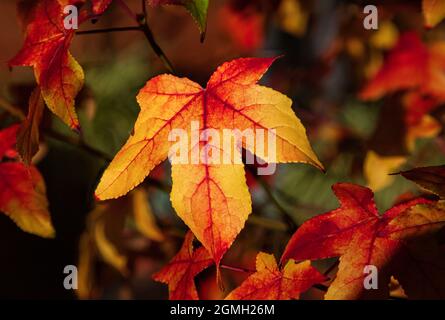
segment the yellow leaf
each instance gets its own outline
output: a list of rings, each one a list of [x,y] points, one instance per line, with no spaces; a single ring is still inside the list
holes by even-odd
[[[379,26],[378,30],[371,35],[370,40],[371,45],[378,49],[385,50],[391,49],[397,42],[399,35],[398,31],[395,25],[390,21],[383,21]]]
[[[148,201],[148,197],[146,191],[142,188],[137,188],[132,192],[133,210],[134,218],[137,229],[144,235],[148,238],[155,241],[163,241],[165,238],[158,226],[157,227],[156,221]]]
[[[280,6],[278,10],[278,19],[279,24],[283,30],[297,37],[301,37],[306,31],[309,15],[307,11],[303,8],[299,0],[282,0]]]
[[[96,254],[96,250],[94,242],[91,238],[87,231],[81,235],[79,246],[78,273],[78,289],[76,292],[77,296],[81,299],[89,299],[93,297],[94,281],[94,261]]]
[[[406,157],[402,156],[381,156],[372,150],[367,153],[364,164],[364,174],[370,188],[375,192],[384,188],[390,185],[393,181],[395,177],[390,175],[392,173],[403,164],[406,162]]]
[[[122,251],[122,235],[125,219],[125,215],[126,211],[121,209],[121,205],[125,203],[118,203],[110,203],[98,205],[97,208],[90,213],[89,222],[89,228],[95,242],[97,249],[101,256],[106,262],[114,267],[124,275],[128,274],[127,265],[127,258]]]

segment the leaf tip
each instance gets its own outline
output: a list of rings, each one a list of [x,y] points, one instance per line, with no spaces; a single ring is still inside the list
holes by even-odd
[[[203,30],[200,35],[200,42],[203,43],[205,39],[206,34],[206,30]]]
[[[96,193],[94,193],[94,200],[97,202],[103,201],[102,200],[98,194]]]
[[[79,123],[74,123],[71,125],[71,129],[76,133],[79,135],[82,133],[81,127]]]

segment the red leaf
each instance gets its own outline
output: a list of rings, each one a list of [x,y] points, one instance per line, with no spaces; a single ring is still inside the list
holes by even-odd
[[[169,300],[198,300],[198,295],[194,281],[194,277],[206,268],[210,266],[213,262],[212,258],[204,247],[201,247],[196,250],[193,249],[194,234],[189,231],[185,237],[183,245],[178,253],[170,262],[167,266],[153,276],[154,280],[165,283],[169,285]]]
[[[425,83],[428,76],[428,63],[429,55],[427,47],[421,41],[417,34],[413,33],[405,33],[400,38],[397,44],[389,54],[383,66],[369,83],[365,87],[360,94],[361,98],[366,100],[371,99],[377,99],[391,92],[406,89],[410,89],[418,87]]]
[[[36,1],[26,19],[26,39],[21,51],[9,62],[9,66],[32,66],[43,96],[48,107],[68,125],[72,128],[78,130],[80,125],[74,108],[75,97],[83,85],[84,75],[81,67],[68,51],[75,29],[66,29],[64,23],[65,16],[64,7],[58,1],[48,0]],[[68,0],[63,4],[74,4],[80,1]],[[79,24],[86,17],[80,13]]]
[[[104,12],[108,7],[111,4],[112,0],[92,0],[92,9],[94,14],[99,15],[103,14]]]
[[[427,95],[439,100],[438,103],[445,100],[445,78],[444,74],[445,68],[445,53],[444,55],[445,42],[441,41],[434,42],[428,46],[422,43],[418,35],[413,32],[409,32],[402,35],[394,49],[389,54],[382,67],[360,93],[360,97],[365,100],[378,99],[386,95],[397,91],[404,90],[414,91],[422,95]]]
[[[12,149],[15,144],[18,125],[15,125],[0,131],[0,210],[7,215],[24,231],[44,237],[54,237],[54,230],[51,224],[50,216],[48,210],[48,203],[46,197],[46,190],[44,181],[37,169],[33,166],[28,167],[19,162],[1,162],[3,156],[13,152],[17,155],[16,151]]]
[[[391,264],[400,250],[406,250],[405,241],[413,237],[432,233],[445,224],[445,211],[429,201],[421,198],[396,205],[381,216],[377,212],[373,198],[373,194],[370,189],[353,184],[341,183],[333,186],[333,190],[340,202],[340,208],[313,218],[304,223],[293,236],[289,242],[282,257],[283,262],[290,258],[298,260],[311,259],[319,259],[340,256],[339,270],[326,295],[327,299],[350,299],[362,297],[371,298],[380,298],[389,296],[388,285],[390,277],[395,272]],[[365,290],[363,283],[365,275],[364,270],[367,265],[377,266],[379,283],[378,290]]]
[[[17,152],[15,150],[16,138],[17,132],[19,128],[19,125],[14,125],[2,130],[0,130],[0,161],[1,161],[3,157],[14,158],[17,156]]]

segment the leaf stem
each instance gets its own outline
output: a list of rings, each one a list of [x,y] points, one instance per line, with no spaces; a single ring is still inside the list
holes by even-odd
[[[247,268],[239,267],[232,266],[224,264],[221,264],[220,267],[221,269],[225,269],[237,272],[248,273],[253,273],[256,271]]]
[[[225,269],[237,272],[246,273],[255,273],[256,271],[247,268],[231,266],[226,264],[221,264],[220,267],[221,269]],[[316,284],[312,286],[314,288],[324,292],[327,292],[328,288],[328,286],[321,284]]]

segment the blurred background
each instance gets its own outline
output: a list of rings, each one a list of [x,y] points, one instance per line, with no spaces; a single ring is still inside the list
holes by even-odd
[[[149,8],[149,24],[158,43],[174,66],[176,75],[186,77],[203,85],[216,67],[224,62],[238,57],[282,55],[262,80],[264,84],[286,94],[293,100],[293,108],[307,129],[309,138],[327,173],[303,164],[279,165],[276,175],[261,179],[248,173],[248,181],[253,201],[253,215],[222,262],[230,265],[254,269],[254,259],[259,250],[273,252],[278,258],[295,227],[310,217],[335,208],[338,204],[330,188],[335,182],[352,182],[373,187],[379,210],[385,210],[401,199],[420,193],[417,187],[401,177],[387,175],[411,167],[444,164],[445,142],[442,130],[445,110],[441,104],[427,115],[435,126],[411,128],[406,121],[401,95],[397,93],[374,102],[362,102],[357,93],[379,69],[402,33],[415,30],[426,43],[445,40],[445,29],[443,25],[431,30],[425,30],[420,1],[384,1],[296,0],[210,0],[206,40],[201,44],[198,27],[184,8],[177,6]],[[168,296],[167,286],[151,281],[151,275],[165,265],[180,247],[186,228],[177,217],[169,202],[170,164],[162,164],[152,174],[162,185],[147,184],[122,199],[98,206],[93,199],[93,191],[106,165],[130,135],[139,110],[135,96],[148,79],[167,70],[150,47],[143,34],[136,31],[76,35],[70,50],[85,72],[86,84],[77,98],[77,108],[82,128],[80,147],[76,135],[46,110],[42,126],[57,134],[44,135],[36,162],[45,179],[56,238],[49,241],[23,232],[5,215],[0,215],[0,298],[42,298],[70,299],[83,298],[136,299],[162,299]],[[22,48],[23,36],[16,15],[17,0],[2,0],[0,4],[0,99],[26,111],[30,94],[35,85],[32,68],[8,68],[7,62]],[[135,23],[125,15],[119,6],[113,4],[96,24],[85,22],[80,30],[131,26]],[[224,298],[214,279],[215,269],[210,268],[198,276],[197,282],[201,299]],[[363,6],[376,3],[379,9],[379,30],[363,29]],[[64,265],[78,265],[81,288],[77,291],[64,290]],[[223,277],[228,290],[240,283],[248,274],[223,269]],[[16,120],[0,108],[0,125],[4,127]],[[138,214],[147,214],[151,219],[145,230],[138,227]],[[136,13],[141,13],[141,1],[127,0],[128,6]],[[318,298],[322,293],[312,289],[306,298]]]

